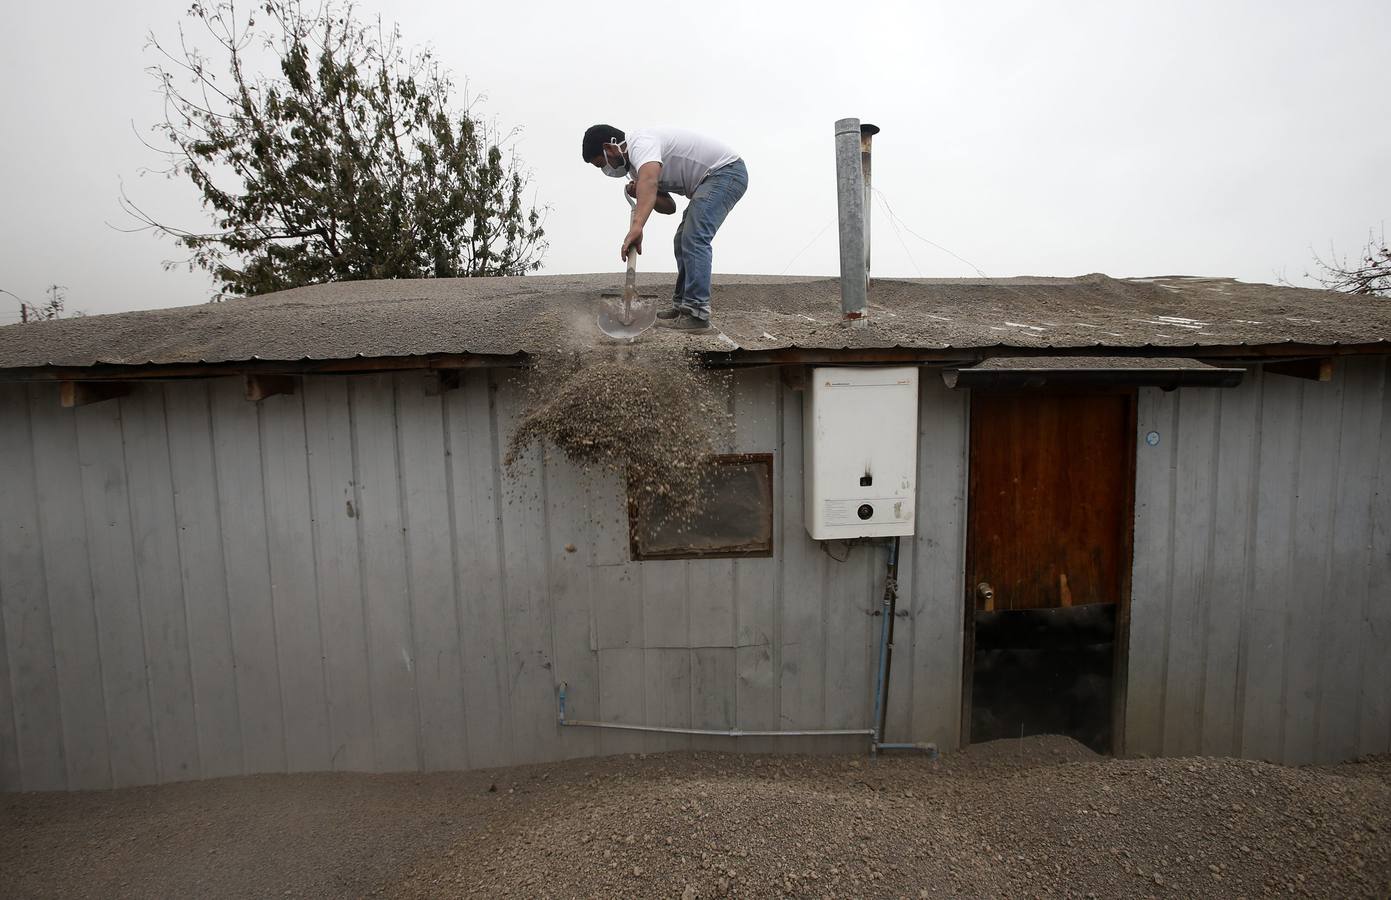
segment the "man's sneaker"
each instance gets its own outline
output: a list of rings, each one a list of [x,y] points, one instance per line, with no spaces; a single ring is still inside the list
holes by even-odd
[[[709,332],[713,329],[708,321],[697,318],[683,311],[677,317],[659,322],[660,326],[679,331],[696,334]]]
[[[656,318],[660,320],[673,320],[679,317],[682,313],[681,308],[673,307],[660,311],[656,314]]]

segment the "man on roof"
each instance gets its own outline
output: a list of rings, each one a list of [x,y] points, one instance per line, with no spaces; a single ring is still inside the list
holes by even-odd
[[[748,178],[745,163],[732,149],[718,141],[690,131],[673,128],[645,128],[628,133],[608,125],[594,125],[583,134],[583,159],[612,177],[628,177],[627,194],[636,199],[635,217],[622,243],[619,256],[626,262],[629,252],[642,253],[643,228],[653,210],[668,215],[676,211],[673,193],[690,199],[673,240],[678,271],[670,309],[658,313],[658,325],[698,334],[709,330],[713,239],[729,212],[745,193]]]

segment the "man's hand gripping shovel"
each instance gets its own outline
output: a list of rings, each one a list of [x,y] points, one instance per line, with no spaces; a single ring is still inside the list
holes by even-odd
[[[638,254],[634,249],[628,253],[624,288],[621,296],[602,296],[597,321],[599,329],[612,338],[631,341],[654,325],[657,311],[655,303],[650,299],[639,296],[636,287],[636,261]],[[625,185],[625,196],[630,206],[630,223],[635,221],[636,200],[627,194]]]

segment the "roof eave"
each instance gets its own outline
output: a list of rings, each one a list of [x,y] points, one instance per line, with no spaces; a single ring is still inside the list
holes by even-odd
[[[698,351],[703,364],[713,367],[739,367],[780,365],[908,364],[946,366],[968,366],[994,357],[1075,356],[1199,358],[1236,362],[1391,353],[1391,343],[1384,339],[1372,342],[1317,344],[1288,341],[1262,344],[1162,345],[1107,346],[1098,344],[1070,347],[1026,347],[1002,344],[975,347],[803,348],[794,346],[759,350]],[[533,357],[521,351],[509,354],[445,353],[409,356],[360,356],[346,359],[248,360],[187,363],[95,364],[86,366],[54,365],[0,369],[0,382],[32,382],[120,380],[173,380],[253,374],[344,374],[373,372],[527,367]]]

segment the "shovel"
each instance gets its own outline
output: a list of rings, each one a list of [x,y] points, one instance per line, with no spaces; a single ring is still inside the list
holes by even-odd
[[[624,288],[621,296],[602,296],[597,321],[599,329],[612,338],[631,341],[651,327],[656,321],[656,305],[650,300],[639,295],[635,285],[637,251],[629,249]],[[627,196],[625,187],[625,196],[631,208],[630,222],[635,221],[635,199]]]

